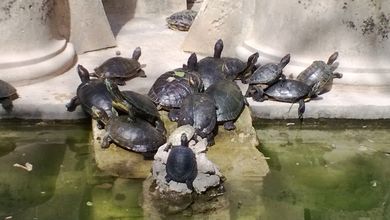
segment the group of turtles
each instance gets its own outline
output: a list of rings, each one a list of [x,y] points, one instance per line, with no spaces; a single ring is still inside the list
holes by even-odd
[[[214,145],[214,137],[218,131],[218,125],[223,125],[224,129],[229,130],[235,129],[235,121],[248,103],[241,90],[234,80],[240,80],[244,83],[249,84],[246,96],[251,96],[255,100],[261,101],[267,98],[287,102],[300,102],[299,115],[301,119],[304,111],[304,99],[317,95],[330,90],[333,78],[339,78],[343,75],[333,72],[337,67],[337,52],[330,57],[327,63],[320,61],[316,61],[300,74],[296,80],[288,79],[283,75],[282,70],[289,62],[290,58],[289,54],[282,58],[279,64],[271,63],[259,66],[255,66],[260,55],[256,52],[249,56],[246,62],[236,58],[222,56],[223,42],[220,38],[215,44],[213,56],[206,57],[198,61],[196,54],[192,53],[189,57],[187,63],[180,67],[161,74],[152,85],[147,95],[142,94],[132,91],[121,91],[117,85],[124,85],[126,80],[136,77],[146,77],[139,60],[141,53],[141,48],[137,47],[131,57],[112,57],[95,68],[95,72],[91,73],[80,64],[77,69],[81,82],[77,89],[77,94],[66,106],[68,111],[73,111],[79,105],[98,122],[98,127],[107,131],[102,140],[101,147],[108,148],[112,142],[127,150],[142,153],[146,158],[150,158],[160,146],[167,142],[167,132],[158,110],[168,111],[168,118],[172,121],[177,122],[178,127],[185,125],[192,126],[196,135],[207,139],[209,145]],[[188,138],[182,134],[182,141],[180,145],[174,146],[168,159],[166,179],[189,184],[194,178],[194,168],[196,162],[188,147]]]

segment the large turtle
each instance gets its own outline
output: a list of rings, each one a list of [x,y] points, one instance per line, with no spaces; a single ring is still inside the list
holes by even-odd
[[[90,109],[94,106],[104,110],[110,118],[113,115],[112,110],[112,99],[110,94],[105,85],[103,80],[99,79],[90,79],[90,75],[87,69],[82,66],[83,65],[78,65],[77,68],[78,73],[81,80],[81,84],[77,88],[76,96],[71,99],[69,103],[66,104],[67,111],[73,112],[80,103],[83,109],[83,110],[87,112],[88,114],[92,115],[92,110]],[[99,128],[103,128],[103,125],[99,119],[98,122]]]
[[[296,80],[288,79],[280,80],[263,91],[262,89],[259,89],[259,86],[254,86],[255,92],[252,97],[254,101],[263,101],[269,99],[284,102],[295,103],[299,102],[298,112],[298,116],[301,121],[303,120],[303,114],[305,111],[305,99],[310,99],[314,94],[319,85],[319,83],[312,86],[309,86],[302,82]]]
[[[115,143],[119,146],[125,149],[130,151],[142,153],[147,159],[156,152],[158,148],[166,142],[166,136],[159,131],[148,122],[140,118],[133,118],[127,115],[117,116],[108,117],[105,111],[99,108],[93,106],[91,109],[95,118],[99,118],[105,125],[106,133],[102,140],[101,147],[104,148],[108,148],[111,143]]]
[[[197,64],[197,68],[203,83],[205,91],[209,86],[221,80],[226,79],[225,75],[223,71],[224,65],[224,61],[225,60],[221,59],[221,55],[223,48],[223,42],[220,38],[215,44],[214,49],[214,53],[213,57],[206,57],[200,60]]]
[[[312,86],[319,82],[318,90],[313,92],[318,95],[327,92],[331,90],[334,78],[342,78],[343,74],[334,72],[338,66],[338,62],[335,62],[338,56],[338,52],[336,52],[331,55],[326,63],[323,61],[315,61],[308,67],[297,76],[297,80],[305,83],[310,86]]]
[[[0,81],[0,102],[2,105],[2,106],[7,113],[9,113],[11,112],[13,108],[13,104],[12,101],[18,98],[17,90],[12,85],[5,81],[1,80]]]
[[[251,93],[254,92],[253,85],[260,85],[258,84],[267,85],[271,85],[276,82],[281,78],[283,79],[287,78],[283,74],[283,69],[290,61],[290,54],[287,54],[281,59],[279,63],[268,63],[257,68],[253,74],[244,81],[249,84],[248,89],[245,96],[250,96]]]
[[[170,29],[182,31],[188,31],[194,20],[197,14],[197,12],[193,10],[188,9],[186,10],[185,10],[174,13],[168,17],[166,19],[167,24]]]
[[[131,58],[123,57],[118,56],[110,58],[97,67],[92,75],[101,78],[108,78],[113,80],[119,85],[125,85],[125,81],[137,77],[146,77],[145,72],[141,69],[146,65],[141,65],[138,60],[141,55],[141,47],[136,47]]]
[[[173,121],[177,121],[178,126],[186,125],[190,125],[194,127],[197,135],[203,138],[207,138],[209,145],[213,145],[217,118],[216,111],[216,107],[214,99],[209,94],[205,93],[198,93],[196,94],[192,94],[186,97],[183,101],[179,109],[172,109],[169,113],[169,118]]]
[[[148,92],[148,96],[157,104],[159,109],[169,110],[173,108],[179,108],[183,100],[187,95],[202,91],[203,89],[203,85],[202,81],[199,76],[194,70],[195,66],[197,62],[196,54],[193,53],[189,58],[186,67],[167,72],[159,76],[154,83]]]
[[[217,121],[223,123],[225,130],[231,130],[235,129],[234,121],[237,119],[243,110],[245,105],[247,102],[242,93],[240,89],[235,82],[226,79],[218,82],[210,86],[205,92],[210,95],[214,99],[216,107]]]
[[[154,126],[161,132],[166,135],[166,130],[163,122],[160,118],[160,115],[155,104],[148,96],[137,93],[133,91],[120,91],[117,85],[112,81],[108,79],[105,79],[105,83],[109,92],[112,96],[112,106],[118,110],[123,111],[129,114],[134,114],[135,117],[144,119],[149,122]]]
[[[229,57],[222,57],[223,63],[224,61],[223,68],[223,72],[226,78],[232,80],[240,79],[243,83],[245,82],[245,78],[252,74],[259,56],[259,52],[255,52],[255,53],[248,57],[247,62],[244,62],[237,58]]]
[[[189,189],[194,190],[193,186],[193,182],[197,175],[197,166],[196,157],[194,153],[188,146],[188,142],[187,136],[183,133],[181,136],[181,145],[173,146],[169,153],[166,164],[166,172],[167,174],[165,178],[167,182],[173,181],[181,183],[185,183]]]

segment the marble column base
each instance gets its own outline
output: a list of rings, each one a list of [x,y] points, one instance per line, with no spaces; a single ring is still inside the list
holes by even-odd
[[[75,51],[73,45],[65,40],[56,40],[49,46],[38,51],[28,52],[20,56],[14,56],[0,62],[0,72],[1,80],[7,81],[15,86],[21,86],[26,85],[56,76],[65,72],[75,63]]]

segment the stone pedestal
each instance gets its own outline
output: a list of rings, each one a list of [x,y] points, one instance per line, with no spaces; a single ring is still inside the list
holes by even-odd
[[[15,85],[23,85],[27,84],[62,73],[68,69],[74,62],[74,50],[71,44],[68,44],[65,40],[58,37],[56,29],[53,22],[54,10],[54,0],[8,0],[0,2],[0,33],[0,41],[2,45],[0,49],[0,78]]]
[[[217,1],[205,0],[197,18],[194,22],[183,45],[183,50],[211,54],[215,39],[222,38],[227,46],[224,55],[235,55],[244,60],[251,54],[257,50],[260,54],[259,62],[263,64],[269,62],[278,62],[286,53],[291,53],[291,60],[285,69],[285,73],[291,73],[295,76],[312,63],[313,60],[326,60],[335,51],[339,52],[339,67],[337,71],[343,73],[344,77],[340,80],[335,80],[334,83],[339,84],[382,86],[390,84],[390,63],[387,59],[390,55],[390,41],[389,37],[390,27],[389,21],[390,17],[390,2],[384,1],[355,1],[351,0],[343,1],[332,0],[328,1],[313,1],[307,0],[295,1],[283,0],[269,1],[265,0],[233,1]]]

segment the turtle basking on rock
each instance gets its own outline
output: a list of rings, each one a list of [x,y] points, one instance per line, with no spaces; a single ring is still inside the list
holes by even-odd
[[[181,136],[181,145],[168,146],[172,148],[171,149],[168,156],[166,164],[166,172],[167,174],[165,178],[168,183],[172,180],[179,183],[185,183],[189,189],[194,190],[193,183],[197,175],[197,164],[196,157],[194,153],[188,146],[188,140],[186,134],[183,133]]]
[[[187,10],[180,11],[173,14],[166,18],[167,25],[169,29],[183,31],[188,31],[194,20],[197,14],[197,12],[196,11],[187,9]]]
[[[110,94],[105,85],[103,80],[99,79],[90,79],[90,75],[87,69],[82,66],[83,65],[78,65],[77,68],[78,73],[81,80],[81,84],[77,88],[76,96],[71,99],[69,103],[66,104],[67,111],[72,112],[75,110],[78,105],[81,105],[84,111],[86,111],[89,115],[93,115],[91,110],[92,106],[99,108],[105,111],[110,118],[113,114],[112,109],[112,99]],[[98,119],[98,124],[99,128],[103,128],[104,125]]]
[[[12,85],[5,81],[1,80],[0,81],[0,102],[2,105],[2,106],[7,113],[9,113],[11,112],[13,108],[13,104],[12,101],[18,98],[17,90]]]
[[[91,109],[95,119],[96,117],[103,122],[105,126],[106,133],[102,140],[101,147],[104,148],[108,148],[111,143],[115,143],[119,146],[127,150],[142,153],[148,160],[156,151],[157,153],[158,148],[166,142],[166,136],[159,131],[148,122],[140,118],[133,118],[127,115],[120,116],[116,116],[108,117],[105,111],[99,108],[93,106]]]
[[[125,81],[129,80],[136,77],[146,77],[145,72],[141,69],[146,65],[141,65],[138,61],[141,55],[141,48],[137,47],[133,52],[133,54],[131,58],[124,57],[118,56],[110,58],[102,64],[96,68],[94,73],[90,74],[99,78],[108,78],[114,81],[119,85],[126,85]]]
[[[326,63],[323,61],[315,61],[308,67],[297,76],[297,80],[305,83],[309,86],[313,86],[314,84],[319,83],[318,90],[313,92],[317,95],[327,92],[331,90],[334,78],[342,78],[343,74],[334,72],[338,66],[338,62],[335,62],[338,56],[338,52],[336,52],[331,55]]]

